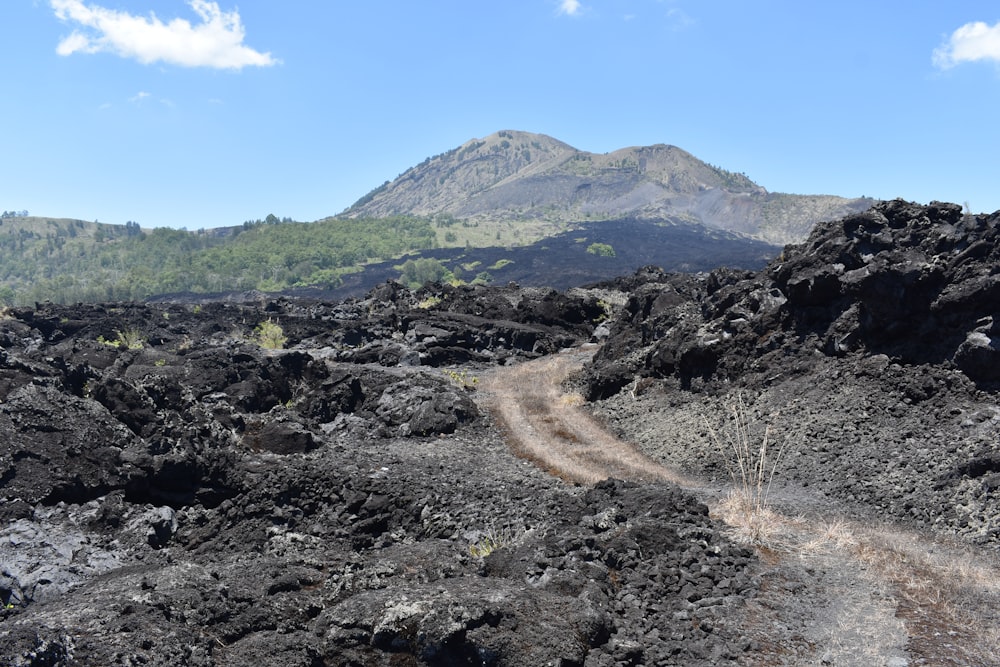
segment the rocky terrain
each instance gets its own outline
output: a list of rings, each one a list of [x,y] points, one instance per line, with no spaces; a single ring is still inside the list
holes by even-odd
[[[653,267],[583,290],[432,286],[414,293],[388,282],[361,298],[338,303],[291,298],[222,303],[48,305],[4,311],[0,329],[0,663],[15,665],[600,665],[991,664],[996,618],[997,479],[1000,474],[997,353],[998,215],[965,217],[957,205],[892,202],[820,227],[758,273],[728,269],[695,275],[668,274]],[[655,474],[632,481],[569,482],[510,451],[517,424],[499,419],[491,382],[510,382],[510,368],[542,369],[523,376],[525,385],[558,384],[538,363],[593,339],[604,344],[564,386],[584,397],[556,396],[546,410],[586,408],[656,461],[695,479],[687,491]],[[711,437],[737,395],[783,445],[773,502],[800,536],[744,543],[715,506],[728,485],[727,458]],[[936,586],[930,560],[875,558],[885,554],[932,553],[965,567],[948,588]],[[887,545],[889,521],[919,536],[910,551]],[[841,521],[872,526],[883,541],[842,536]],[[584,437],[551,420],[567,443]],[[823,544],[800,537],[825,525]]]
[[[607,309],[594,295],[511,288],[443,288],[417,295],[388,283],[363,299],[337,304],[277,300],[259,304],[42,306],[4,313],[0,362],[0,512],[0,658],[8,665],[222,664],[328,665],[423,664],[615,664],[656,659],[708,664],[733,659],[745,650],[736,631],[711,631],[716,619],[739,613],[739,600],[753,591],[752,553],[726,540],[704,506],[671,485],[609,482],[588,488],[569,486],[514,457],[473,399],[478,373],[492,366],[537,358],[586,340]],[[278,325],[287,340],[280,344],[266,324]]]
[[[875,203],[872,199],[771,193],[745,176],[709,165],[676,146],[662,145],[623,148],[606,154],[589,153],[542,134],[505,130],[467,143],[424,161],[366,195],[343,214],[349,217],[402,214],[423,215],[447,214],[462,220],[509,220],[526,229],[545,224],[628,218],[652,220],[678,219],[776,244],[802,241],[816,223],[863,210]]]
[[[1000,299],[1000,215],[965,216],[957,205],[933,203],[923,207],[897,200],[817,228],[803,245],[789,247],[761,273],[721,271],[699,276],[667,275],[651,269],[616,283],[632,295],[612,326],[615,334],[599,352],[586,380],[588,399],[603,400],[608,416],[634,439],[686,468],[710,475],[724,472],[720,455],[705,456],[707,435],[703,414],[717,413],[739,393],[788,445],[781,473],[786,480],[806,483],[832,497],[876,508],[881,515],[962,536],[976,543],[995,545],[1000,537],[995,491],[1000,465],[997,442],[1000,425],[997,391],[1000,386]],[[662,419],[634,418],[667,402]]]

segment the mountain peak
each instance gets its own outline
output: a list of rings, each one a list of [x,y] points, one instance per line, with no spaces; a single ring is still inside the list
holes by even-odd
[[[802,241],[816,222],[869,208],[872,200],[851,200],[838,197],[772,194],[743,175],[705,163],[683,149],[667,144],[629,147],[603,154],[584,152],[547,135],[515,130],[502,130],[480,139],[471,139],[460,146],[426,160],[362,198],[344,213],[347,217],[448,214],[466,220],[570,222],[631,217],[652,220],[679,219],[740,233],[773,243]]]

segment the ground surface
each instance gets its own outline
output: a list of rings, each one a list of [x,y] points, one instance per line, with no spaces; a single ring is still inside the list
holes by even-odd
[[[738,632],[740,610],[757,589],[753,552],[725,538],[703,504],[671,484],[612,481],[583,486],[568,484],[512,454],[490,416],[474,401],[488,369],[543,357],[585,341],[606,308],[595,295],[509,288],[439,290],[417,295],[387,284],[362,300],[339,304],[285,301],[237,304],[43,306],[5,312],[0,336],[0,663],[14,665],[465,665],[733,664],[752,647]],[[284,349],[268,349],[261,334],[268,324],[282,327]]]
[[[0,663],[14,665],[584,665],[997,665],[1000,450],[1000,312],[1000,217],[962,215],[959,206],[892,203],[825,226],[759,273],[722,270],[692,277],[648,269],[584,291],[436,286],[416,293],[386,282],[361,299],[338,303],[286,299],[215,303],[49,305],[3,311],[0,322]],[[757,453],[766,433],[775,484],[760,512],[732,502],[733,441]],[[747,418],[734,433],[733,405]]]
[[[761,558],[756,568],[761,584],[756,596],[745,604],[741,633],[754,642],[754,649],[740,659],[743,664],[806,665],[983,665],[995,663],[1000,616],[996,612],[1000,589],[992,556],[880,521],[871,507],[847,506],[809,488],[790,483],[770,494],[763,533],[756,542]],[[734,540],[745,538],[746,518],[727,503],[734,488],[730,479],[710,478],[712,468],[697,461],[716,461],[724,454],[715,442],[702,441],[682,449],[671,444],[692,440],[682,431],[701,432],[714,402],[698,403],[697,423],[662,407],[663,396],[630,397],[603,409],[625,431],[646,444],[647,454],[610,434],[584,409],[582,398],[563,386],[569,375],[580,370],[594,349],[570,351],[496,372],[487,386],[493,393],[489,402],[504,424],[515,450],[557,476],[583,482],[610,476],[641,480],[666,479],[691,491],[710,506],[715,514],[729,523]],[[684,469],[671,467],[672,451],[686,455]]]

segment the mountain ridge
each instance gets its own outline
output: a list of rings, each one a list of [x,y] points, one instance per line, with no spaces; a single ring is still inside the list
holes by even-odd
[[[833,196],[772,193],[743,174],[712,166],[679,147],[668,144],[626,147],[604,154],[585,152],[548,135],[512,130],[502,130],[427,159],[365,195],[340,215],[344,217],[399,215],[450,215],[466,221],[514,221],[524,223],[566,223],[626,217],[655,220],[670,217],[738,233],[777,245],[803,241],[815,223],[868,209],[876,200]]]

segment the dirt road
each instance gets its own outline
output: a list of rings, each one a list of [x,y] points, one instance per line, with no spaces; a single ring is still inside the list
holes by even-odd
[[[774,498],[782,513],[766,507],[764,530],[753,539],[760,555],[761,594],[748,603],[744,633],[759,646],[748,665],[852,665],[901,667],[916,665],[1000,665],[1000,589],[995,566],[963,548],[868,521],[846,520],[832,510],[817,516],[815,507],[829,501],[809,497],[802,489]],[[563,381],[589,359],[595,348],[586,346],[524,364],[498,369],[484,381],[480,399],[505,431],[514,452],[567,481],[587,484],[610,477],[642,481],[669,480],[697,494],[718,518],[730,524],[735,540],[745,536],[744,515],[732,511],[729,489],[699,481],[653,459],[610,433],[586,411],[582,397],[564,390]]]

